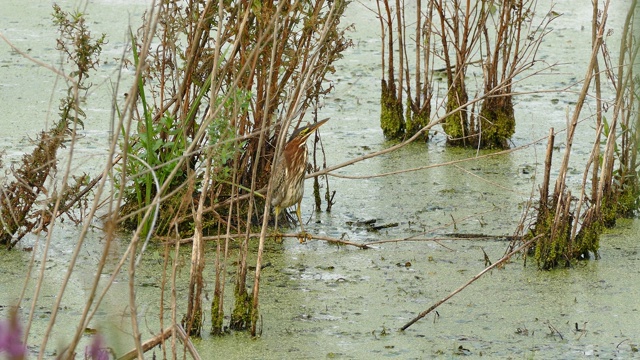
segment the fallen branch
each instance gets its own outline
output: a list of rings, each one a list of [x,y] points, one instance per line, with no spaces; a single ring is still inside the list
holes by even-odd
[[[495,263],[487,267],[462,286],[452,292],[444,298],[436,303],[426,310],[422,312],[417,316],[400,328],[400,332],[405,330],[416,322],[424,317],[455,295],[460,292],[472,283],[489,271],[507,261],[510,257],[531,245],[533,243],[537,240],[542,237],[542,235],[538,235],[523,244],[514,250],[508,253]]]
[[[373,248],[377,245],[387,243],[412,242],[423,242],[430,241],[438,243],[442,241],[469,240],[494,240],[511,241],[523,239],[521,236],[481,234],[474,234],[454,233],[448,234],[438,237],[419,238],[415,237],[388,239],[364,243],[360,243],[332,237],[316,235],[307,233],[289,233],[287,234],[279,234],[278,236],[284,238],[296,238],[300,239],[306,236],[306,240],[312,240],[323,241],[335,244],[353,246],[364,250]],[[228,235],[219,235],[217,236],[202,236],[203,241],[213,241],[225,239]],[[244,238],[247,234],[231,234],[227,237],[231,239],[239,239]],[[193,242],[193,237],[189,237],[178,240],[181,244],[185,244]],[[248,234],[249,238],[259,238],[260,233],[252,233]],[[162,245],[173,245],[176,241],[170,240],[162,243]]]
[[[324,241],[335,244],[346,245],[354,246],[364,250],[366,249],[370,249],[371,248],[370,244],[359,243],[353,242],[346,240],[329,237],[323,236],[311,235],[311,239],[322,241]],[[295,237],[298,237],[304,234],[294,234]]]
[[[293,238],[324,241],[337,244],[354,246],[363,249],[367,249],[371,248],[370,244],[359,243],[341,239],[324,236],[315,235],[307,233],[290,233],[288,234],[279,234],[276,236],[283,238]],[[259,238],[260,234],[258,233],[252,233],[248,234],[230,234],[228,237],[234,239],[245,238],[246,235],[250,238]],[[225,239],[228,235],[220,235],[218,236],[204,236],[201,238],[205,241],[211,241]],[[188,238],[178,240],[181,244],[190,243],[193,241],[193,236]],[[162,243],[162,245],[170,245],[175,244],[175,241],[167,241]]]
[[[175,329],[175,334],[183,343],[185,347],[191,355],[193,359],[199,360],[201,359],[197,351],[184,330],[179,324],[175,324],[166,328],[163,332],[148,340],[142,344],[142,349],[144,353],[171,337]],[[140,357],[136,349],[133,349],[122,356],[117,360],[131,360]]]

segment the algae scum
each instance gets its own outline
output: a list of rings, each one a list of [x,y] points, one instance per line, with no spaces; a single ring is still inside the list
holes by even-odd
[[[261,337],[253,339],[244,333],[236,333],[194,340],[202,358],[248,359],[481,357],[496,358],[629,358],[637,356],[640,343],[640,271],[639,242],[640,220],[624,221],[601,238],[600,260],[579,262],[573,268],[544,272],[519,257],[486,275],[402,333],[397,329],[485,269],[485,254],[493,263],[505,254],[508,244],[504,237],[512,234],[540,180],[545,143],[502,156],[384,177],[367,176],[472,157],[476,152],[446,148],[438,135],[429,144],[419,144],[339,170],[341,174],[359,178],[330,178],[336,202],[330,213],[313,211],[311,182],[307,183],[303,212],[309,232],[357,242],[366,242],[414,237],[413,241],[381,243],[366,250],[314,241],[285,240],[284,244],[269,243],[263,263],[260,308]],[[378,29],[378,20],[358,3],[352,3],[344,23],[355,23],[354,47],[348,50],[332,79],[336,89],[325,101],[322,117],[332,118],[321,130],[329,166],[388,146],[379,127],[379,72],[380,40],[372,29]],[[27,62],[0,43],[0,77],[2,81],[0,109],[11,118],[0,135],[9,163],[30,146],[26,138],[43,125],[53,80],[47,72]],[[569,2],[558,3],[555,9],[567,19],[556,24],[540,51],[546,62],[563,64],[555,76],[528,80],[518,89],[527,91],[561,87],[583,76],[589,43],[590,32],[581,27],[590,20],[590,8],[578,9]],[[519,146],[546,136],[549,127],[562,128],[573,94],[544,93],[519,97],[516,107],[517,126],[512,145]],[[35,56],[44,57],[55,45],[49,26],[37,25],[49,18],[50,9],[11,1],[0,17],[1,31]],[[48,271],[29,341],[31,348],[38,345],[45,326],[55,297],[79,230],[67,223],[56,228],[46,267]],[[78,154],[79,168],[90,172],[103,161],[108,129],[109,84],[97,81]],[[106,342],[119,352],[131,349],[127,276],[120,274],[92,325],[104,332]],[[150,247],[137,274],[143,340],[158,332],[159,295],[163,269],[163,248]],[[91,283],[84,274],[92,274],[102,248],[102,235],[97,229],[84,246],[68,292],[64,296],[57,329],[73,328]],[[22,289],[28,261],[33,254],[25,251],[2,252],[0,267],[0,317],[4,317]],[[134,22],[145,3],[130,9],[120,2],[101,1],[89,5],[88,14],[104,14],[96,26],[114,37],[106,51],[118,57],[122,50],[126,23],[107,20],[129,10]],[[186,246],[178,259],[178,304],[186,304],[190,255]],[[575,164],[588,155],[592,129],[584,125],[575,146]],[[491,240],[450,240],[448,234],[491,234]],[[107,279],[127,241],[123,238],[102,276]],[[214,245],[208,245],[206,276],[213,278]],[[57,343],[64,344],[69,336],[59,329],[50,344],[52,357]],[[610,14],[611,27],[617,26],[625,10],[623,6]],[[570,186],[579,184],[583,165],[577,165]],[[105,66],[104,79],[114,76],[114,64]],[[226,298],[225,314],[231,313],[232,298]],[[34,236],[24,241],[24,248],[34,245]],[[34,274],[26,294],[33,293]],[[55,63],[56,57],[43,59]]]

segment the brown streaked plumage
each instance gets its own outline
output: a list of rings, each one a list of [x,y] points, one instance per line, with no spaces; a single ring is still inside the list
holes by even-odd
[[[300,206],[304,191],[304,180],[307,163],[308,150],[305,142],[312,133],[329,119],[325,119],[316,123],[305,126],[294,131],[285,145],[282,153],[279,157],[272,171],[273,191],[271,200],[271,204],[275,209],[275,229],[278,230],[277,220],[281,209],[296,205],[296,213],[302,232],[304,232]]]

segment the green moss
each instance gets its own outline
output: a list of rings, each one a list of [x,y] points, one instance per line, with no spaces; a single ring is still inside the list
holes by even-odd
[[[194,316],[193,317],[192,322],[190,325],[189,334],[193,336],[199,336],[201,335],[201,331],[203,324],[203,318],[201,309],[199,309],[194,312]]]
[[[617,219],[623,217],[633,217],[635,212],[637,211],[640,203],[638,186],[637,185],[637,179],[631,176],[627,177],[628,181],[616,187],[616,190],[610,191],[605,195],[600,209],[603,225],[608,228],[615,226]],[[613,181],[615,182],[620,183],[620,181]]]
[[[231,315],[230,328],[233,330],[246,330],[250,324],[251,318],[251,298],[246,290],[242,289],[241,291],[236,291],[235,296],[235,303],[233,311]]]
[[[568,265],[567,249],[569,248],[571,223],[570,219],[555,219],[554,205],[552,207],[539,209],[538,218],[532,232],[534,236],[545,234],[535,244],[535,259],[539,269],[550,270],[562,264]],[[561,222],[557,225],[556,232],[552,237],[552,229],[557,222]]]
[[[571,235],[574,216],[562,217],[556,220],[555,213],[556,203],[547,208],[545,207],[539,209],[537,221],[527,238],[530,239],[540,234],[544,234],[535,244],[535,258],[539,269],[549,270],[563,265],[568,267],[573,261],[588,259],[593,255],[598,259],[599,238],[605,228],[603,219],[595,209],[590,209],[584,217],[578,234],[572,240]],[[556,233],[552,235],[552,229],[556,225]]]
[[[220,295],[215,293],[212,303],[211,312],[212,326],[211,335],[221,335],[223,331],[222,332],[223,326],[223,321],[224,315],[220,308]]]
[[[406,136],[410,137],[414,135],[424,127],[429,124],[430,120],[430,106],[428,105],[420,109],[414,109],[414,107],[411,100],[409,98],[407,105],[405,117],[406,119]],[[426,141],[428,138],[428,133],[424,133],[421,138],[421,139]]]
[[[617,203],[606,196],[605,195],[605,199],[603,199],[600,211],[602,217],[603,223],[607,228],[611,228],[615,225],[617,217],[618,209]]]
[[[590,253],[593,253],[596,258],[598,258],[599,242],[599,238],[604,229],[604,225],[602,219],[596,219],[592,221],[585,221],[576,237],[573,249],[573,258],[580,259],[590,259]]]
[[[448,145],[459,146],[465,146],[470,143],[466,138],[469,134],[468,116],[464,108],[447,116],[442,125],[443,129],[448,136],[447,143]],[[468,98],[467,94],[462,85],[451,86],[448,95],[446,109],[448,113],[458,108],[467,102]]]
[[[540,269],[552,269],[563,263],[567,265],[576,260],[590,259],[591,255],[598,258],[600,236],[606,227],[611,227],[615,225],[616,219],[629,212],[637,200],[633,191],[617,193],[611,192],[603,198],[600,209],[590,208],[581,221],[580,229],[573,240],[571,236],[571,229],[574,217],[556,219],[554,214],[555,204],[547,208],[540,208],[537,221],[532,231],[532,235],[545,234],[535,245],[535,258]],[[551,237],[551,229],[557,225],[556,233]]]
[[[395,92],[395,87],[392,81],[389,86],[383,78],[381,85],[382,85],[381,92],[381,108],[380,123],[385,137],[389,139],[400,139],[404,138],[405,132],[405,122],[403,116],[403,107],[401,102],[397,98]]]
[[[619,217],[625,217],[629,218],[634,216],[635,211],[637,211],[640,205],[640,193],[637,182],[637,177],[628,177],[629,181],[623,185],[623,190],[617,194],[618,199],[616,203],[617,205],[617,213]]]
[[[496,149],[505,149],[509,148],[508,141],[515,132],[515,119],[513,105],[510,97],[503,97],[501,98],[489,98],[483,103],[480,115],[479,127],[478,131],[481,131],[480,138],[481,142],[480,146],[483,148]]]

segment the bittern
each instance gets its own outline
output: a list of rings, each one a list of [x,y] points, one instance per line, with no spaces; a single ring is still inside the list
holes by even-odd
[[[273,191],[271,200],[271,204],[275,210],[275,225],[276,233],[278,230],[278,218],[281,209],[286,208],[296,204],[296,213],[302,232],[304,232],[300,206],[304,191],[304,181],[307,165],[308,149],[307,151],[306,141],[311,134],[329,119],[327,119],[300,128],[294,131],[285,145],[283,151],[278,158],[275,166],[272,171],[272,181]]]

